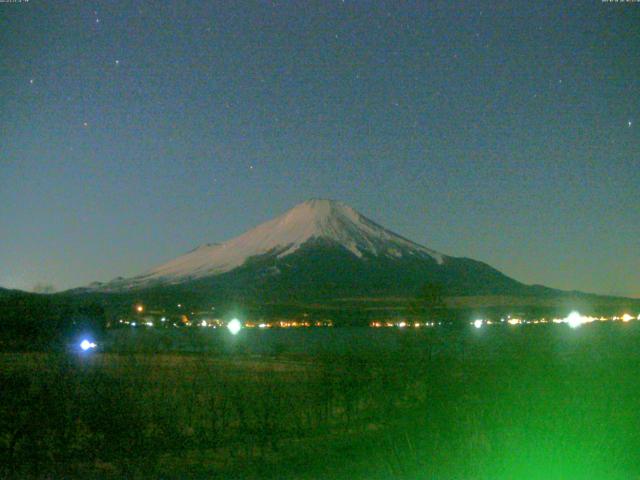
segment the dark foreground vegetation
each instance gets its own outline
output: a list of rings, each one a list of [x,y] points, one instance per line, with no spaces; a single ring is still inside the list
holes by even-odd
[[[563,326],[499,327],[454,332],[422,331],[400,332],[399,348],[387,349],[372,345],[370,351],[352,355],[221,354],[97,353],[85,356],[69,353],[6,353],[0,355],[0,474],[1,478],[134,478],[415,479],[631,479],[640,475],[640,325],[587,325],[575,331]]]

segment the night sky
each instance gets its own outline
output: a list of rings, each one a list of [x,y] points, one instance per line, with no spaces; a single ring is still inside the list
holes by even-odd
[[[227,240],[313,196],[340,199],[390,229],[443,253],[480,259],[521,281],[566,289],[640,297],[640,3],[501,1],[390,2],[345,0],[249,2],[239,1],[34,1],[0,4],[0,286],[27,289],[51,283],[57,290],[139,273],[203,243]]]

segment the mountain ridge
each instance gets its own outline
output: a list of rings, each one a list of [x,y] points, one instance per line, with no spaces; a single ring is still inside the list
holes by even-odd
[[[262,301],[287,301],[293,298],[300,300],[328,300],[355,295],[363,297],[418,296],[430,285],[438,285],[445,296],[498,295],[529,295],[561,293],[546,287],[525,285],[483,262],[469,258],[449,256],[412,241],[387,229],[340,201],[325,199],[310,199],[230,240],[217,244],[203,244],[176,258],[130,278],[119,277],[108,283],[95,283],[76,292],[139,294],[153,291],[156,295],[183,298],[191,292],[202,298],[250,298]]]
[[[203,244],[176,258],[129,279],[117,279],[106,284],[94,285],[94,288],[111,289],[143,288],[156,284],[174,284],[226,273],[242,266],[251,258],[268,255],[284,258],[294,253],[309,241],[323,239],[343,248],[359,258],[382,255],[399,258],[407,255],[429,258],[439,264],[444,263],[448,257],[436,251],[423,246],[385,228],[361,214],[343,202],[325,199],[311,199],[295,206],[283,214],[223,243],[217,244]]]

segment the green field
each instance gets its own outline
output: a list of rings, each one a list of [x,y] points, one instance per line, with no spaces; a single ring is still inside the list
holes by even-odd
[[[466,329],[443,334],[436,331],[404,331],[393,349],[378,345],[357,354],[324,353],[251,355],[247,353],[206,354],[98,353],[87,356],[58,353],[0,353],[0,474],[2,478],[114,478],[435,479],[631,479],[640,477],[640,324],[591,324],[572,331],[566,325],[507,328]],[[432,348],[445,340],[450,348]]]

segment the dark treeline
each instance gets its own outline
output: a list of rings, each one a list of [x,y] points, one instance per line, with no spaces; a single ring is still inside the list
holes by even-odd
[[[106,328],[118,326],[120,317],[136,317],[135,306],[141,304],[145,306],[144,316],[172,318],[166,325],[180,324],[183,313],[192,318],[192,312],[202,315],[228,320],[235,317],[245,320],[273,320],[286,319],[331,320],[335,326],[365,326],[374,321],[438,321],[463,328],[476,318],[498,320],[510,314],[524,318],[563,317],[576,308],[584,314],[598,315],[623,314],[629,306],[637,308],[638,304],[630,300],[625,303],[594,303],[594,297],[586,295],[566,297],[555,307],[531,306],[505,307],[450,307],[446,296],[449,292],[440,283],[423,283],[416,291],[415,296],[404,298],[341,298],[318,302],[302,302],[294,298],[275,301],[264,301],[249,292],[244,295],[210,292],[182,290],[178,287],[150,289],[138,292],[112,293],[79,291],[56,294],[41,294],[0,290],[0,350],[45,350],[69,342],[73,336],[83,333],[100,336]]]
[[[0,350],[38,350],[62,347],[75,335],[83,333],[89,333],[94,336],[100,336],[104,331],[106,324],[105,308],[98,303],[88,301],[80,297],[57,295],[34,294],[23,292],[10,292],[0,296]]]

